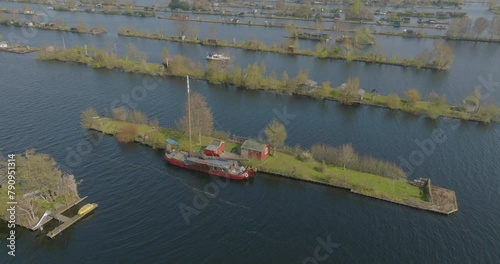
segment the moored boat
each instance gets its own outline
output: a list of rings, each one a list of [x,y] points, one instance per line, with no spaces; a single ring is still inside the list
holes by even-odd
[[[207,173],[211,175],[233,179],[240,180],[248,179],[250,177],[254,175],[254,171],[251,169],[241,165],[237,160],[224,160],[212,158],[208,158],[206,159],[192,155],[187,152],[176,150],[172,150],[167,145],[167,149],[165,153],[165,160],[170,164],[188,169]]]
[[[255,174],[252,169],[241,165],[237,159],[222,159],[215,156],[209,156],[199,153],[191,153],[191,124],[189,90],[189,76],[187,76],[187,86],[189,135],[190,152],[181,151],[178,142],[169,138],[166,141],[167,145],[166,146],[164,158],[170,164],[188,169],[207,173],[211,175],[233,179],[241,180],[246,179]],[[213,141],[212,143],[217,146],[217,151],[211,148],[207,149],[209,154],[217,154],[218,157],[221,153],[222,155],[224,145],[222,141],[218,142]],[[177,146],[177,148],[173,150],[173,146]]]
[[[231,58],[227,56],[222,55],[224,54],[213,53],[209,53],[206,58],[208,60],[219,60],[219,61],[224,60],[228,60]]]
[[[78,212],[78,215],[82,215],[88,212],[93,210],[96,206],[97,208],[97,204],[93,203],[91,204],[87,204],[80,208]]]

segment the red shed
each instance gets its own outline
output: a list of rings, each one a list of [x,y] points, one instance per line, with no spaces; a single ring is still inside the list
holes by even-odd
[[[264,160],[269,154],[269,145],[257,142],[257,141],[249,139],[245,141],[241,147],[241,155],[246,158],[256,158],[262,160]]]
[[[224,141],[216,140],[212,140],[210,144],[205,148],[204,153],[205,155],[216,156],[220,156],[224,151]]]

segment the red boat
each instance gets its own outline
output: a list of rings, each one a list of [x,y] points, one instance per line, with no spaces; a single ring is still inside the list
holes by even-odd
[[[207,173],[211,175],[233,179],[242,180],[247,179],[254,175],[254,171],[251,169],[241,165],[237,160],[225,160],[210,158],[197,157],[183,151],[175,150],[171,151],[168,146],[165,155],[165,160],[170,164],[188,169]]]
[[[166,140],[167,143],[165,155],[165,160],[170,164],[189,169],[207,173],[211,175],[233,179],[241,180],[246,179],[253,175],[254,171],[241,165],[237,160],[227,159],[222,159],[214,157],[208,157],[201,154],[191,154],[187,152],[181,151],[179,149],[173,150],[172,145],[179,146],[179,143],[170,138]],[[191,125],[189,91],[189,76],[187,76],[187,94],[188,110],[189,132],[190,151],[191,149]],[[214,147],[217,149],[208,148],[210,154],[215,154],[219,155],[222,150],[224,145],[223,142],[217,141],[219,143]]]

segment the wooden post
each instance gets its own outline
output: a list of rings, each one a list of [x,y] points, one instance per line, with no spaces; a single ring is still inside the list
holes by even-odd
[[[189,152],[192,152],[192,144],[191,127],[191,116],[190,101],[190,97],[189,80],[189,76],[187,76],[187,93],[188,111],[188,121],[189,139]]]

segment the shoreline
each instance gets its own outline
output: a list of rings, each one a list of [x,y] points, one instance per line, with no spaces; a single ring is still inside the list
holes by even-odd
[[[101,60],[112,60],[109,66],[100,62],[96,62],[92,56],[84,56],[84,47],[74,47],[70,49],[51,52],[45,52],[40,55],[38,59],[55,61],[80,63],[95,68],[105,68],[122,70],[126,72],[134,72],[149,75],[164,76],[183,77],[189,75],[194,79],[204,80],[214,84],[223,83],[239,87],[250,90],[261,90],[274,92],[282,94],[302,95],[319,100],[327,100],[336,101],[345,104],[356,104],[386,108],[393,110],[398,110],[418,115],[425,115],[433,119],[441,117],[453,118],[466,121],[473,121],[486,123],[495,122],[500,122],[500,108],[493,105],[491,109],[484,108],[492,112],[485,113],[481,112],[470,113],[463,110],[457,110],[459,107],[451,105],[445,103],[441,105],[435,103],[418,100],[413,108],[406,107],[406,100],[401,98],[390,95],[380,95],[376,93],[370,93],[366,92],[363,98],[351,98],[346,102],[341,92],[341,88],[337,88],[317,86],[304,90],[298,88],[293,91],[287,91],[287,82],[278,79],[262,78],[258,86],[251,88],[243,84],[237,85],[229,81],[233,73],[224,73],[223,81],[212,80],[205,70],[187,67],[195,62],[191,62],[189,65],[183,64],[179,66],[182,70],[177,70],[174,72],[160,64],[134,61],[116,58],[109,58],[104,55],[104,51],[95,50],[96,53],[102,54]],[[396,105],[390,104],[396,99]],[[183,61],[187,59],[178,55]],[[278,87],[273,87],[269,85],[278,85]],[[75,51],[76,55],[71,54]]]
[[[245,162],[257,169],[257,172],[261,172],[275,176],[332,187],[348,190],[352,193],[370,197],[380,200],[441,214],[450,215],[458,210],[455,192],[444,188],[431,186],[430,182],[424,187],[414,186],[410,180],[392,179],[364,172],[336,167],[332,165],[325,165],[325,172],[321,173],[313,169],[321,163],[314,160],[310,161],[300,161],[293,156],[277,150],[274,155],[268,157],[264,162],[253,160]],[[161,133],[163,142],[168,138],[173,138],[181,143],[181,149],[187,148],[185,136],[175,129],[164,127],[154,127],[144,124],[136,124],[129,122],[116,120],[105,117],[95,117],[90,129],[108,135],[113,135],[124,126],[133,124],[138,126],[139,132],[132,141],[156,149],[163,149],[164,145],[156,147],[143,139],[150,133]],[[435,196],[429,200],[425,194],[425,188],[444,194],[445,198]],[[203,136],[203,141],[207,142],[216,138]],[[232,145],[239,145],[227,139]],[[205,144],[201,143],[200,149]]]
[[[396,32],[386,31],[370,30],[370,33],[375,35],[390,36],[424,39],[439,39],[455,41],[487,42],[488,43],[500,43],[500,38],[493,38],[455,37],[451,37],[444,35],[428,35],[426,34],[422,35],[414,34],[410,35],[403,32]],[[157,19],[178,20],[205,23],[215,23],[233,25],[253,26],[270,27],[286,28],[288,24],[276,23],[271,22],[267,23],[250,21],[246,22],[232,22],[224,20],[215,20],[196,18],[168,16],[158,16]],[[313,26],[295,25],[295,28],[300,29],[315,31],[319,30],[333,32],[337,30],[331,28],[325,27],[318,28]],[[400,27],[404,28],[425,29],[434,29],[434,26],[425,26],[409,24]],[[341,21],[342,24],[359,24],[357,21]],[[383,26],[393,26],[389,24],[379,24],[373,23],[374,25]],[[356,30],[348,30],[342,32],[344,33],[352,33]]]
[[[157,33],[148,32],[142,33],[130,29],[126,30],[119,30],[118,36],[139,38],[150,39],[173,42],[195,44],[207,46],[224,47],[235,48],[250,51],[256,51],[277,53],[293,55],[300,55],[313,57],[319,59],[328,59],[348,61],[361,62],[375,64],[397,66],[401,67],[422,69],[439,70],[447,70],[449,65],[442,67],[430,64],[422,65],[415,65],[417,62],[413,59],[402,59],[395,60],[390,58],[380,57],[374,54],[356,55],[330,54],[326,49],[322,50],[322,54],[321,56],[316,55],[317,51],[311,50],[303,50],[297,49],[289,50],[285,47],[281,47],[276,43],[272,46],[268,46],[258,41],[253,44],[253,41],[238,42],[232,43],[220,40],[215,40],[215,44],[208,39],[193,39],[185,38],[184,40],[175,37],[158,35]]]

